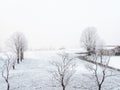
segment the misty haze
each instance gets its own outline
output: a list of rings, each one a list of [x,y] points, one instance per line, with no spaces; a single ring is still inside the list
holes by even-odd
[[[0,65],[0,90],[120,90],[120,28],[120,10],[120,0],[1,0],[0,3]]]

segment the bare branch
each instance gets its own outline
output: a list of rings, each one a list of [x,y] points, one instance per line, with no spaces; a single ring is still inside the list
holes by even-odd
[[[68,53],[63,53],[61,54],[56,54],[62,59],[54,61],[50,62],[50,63],[54,68],[52,72],[51,71],[54,80],[60,85],[62,86],[62,90],[65,90],[67,85],[69,84],[70,81],[71,83],[71,79],[75,72],[75,68],[76,64],[74,62],[74,58],[72,57],[71,59]]]

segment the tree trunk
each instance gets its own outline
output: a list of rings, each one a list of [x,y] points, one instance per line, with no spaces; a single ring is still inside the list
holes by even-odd
[[[20,59],[19,54],[19,50],[17,53],[17,62],[19,65],[19,57]]]
[[[62,84],[61,82],[62,88],[62,90],[65,90],[65,86],[63,82],[63,78],[62,80]]]
[[[7,90],[10,90],[10,86],[8,81],[7,84]]]
[[[20,60],[22,63],[22,51],[20,51]]]
[[[20,57],[21,63],[24,58],[24,53],[22,49],[20,51]]]
[[[89,50],[88,52],[88,56],[91,56],[91,52]]]
[[[15,69],[15,65],[13,65],[13,71]]]
[[[63,84],[62,89],[63,90],[65,90],[65,86]]]
[[[98,88],[98,90],[101,90],[101,85],[99,85]]]
[[[24,52],[22,50],[22,61],[24,58]]]
[[[19,57],[17,57],[17,62],[19,65]]]

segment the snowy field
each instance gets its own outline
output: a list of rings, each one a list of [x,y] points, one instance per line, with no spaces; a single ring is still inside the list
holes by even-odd
[[[109,65],[115,67],[115,68],[119,68],[120,70],[120,56],[114,56],[110,58],[110,62]]]
[[[25,53],[25,57],[24,61],[17,65],[15,70],[11,70],[10,73],[10,90],[61,90],[61,88],[54,85],[54,81],[51,80],[51,74],[49,72],[52,68],[51,64],[50,66],[50,61],[59,59],[58,58],[57,52],[58,53],[61,51],[30,51]],[[94,85],[93,81],[88,78],[85,77],[88,75],[89,75],[89,73],[87,69],[86,70],[85,65],[90,64],[86,62],[79,59],[77,59],[77,63],[76,72],[74,76],[74,78],[70,84],[69,86],[68,84],[67,90],[96,90],[95,86]],[[117,77],[112,77],[103,85],[106,85],[110,87],[106,87],[102,90],[120,90],[120,88],[118,84],[120,83],[120,76],[115,76]],[[112,66],[116,67],[120,68],[120,62],[118,57],[112,57],[110,64],[110,65],[114,65]],[[4,80],[0,74],[0,90],[6,90],[6,84]],[[72,51],[66,51],[68,52],[74,56],[77,56],[73,54]],[[112,82],[111,80],[112,78]],[[90,89],[91,88],[93,89]]]

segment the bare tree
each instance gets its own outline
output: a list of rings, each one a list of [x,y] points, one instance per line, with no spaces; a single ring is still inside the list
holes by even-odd
[[[91,60],[93,60],[95,62],[94,65],[88,65],[86,66],[88,70],[89,69],[91,73],[92,71],[92,75],[94,79],[95,77],[95,82],[98,88],[98,90],[101,90],[102,88],[102,86],[106,79],[107,78],[113,75],[112,74],[110,71],[109,73],[108,66],[110,60],[110,56],[108,55],[107,57],[104,53],[104,50],[102,49],[100,49],[99,52],[91,56]]]
[[[22,61],[24,58],[24,53],[27,48],[27,41],[24,35],[22,34],[21,35],[20,49],[20,60]]]
[[[96,30],[96,28],[94,27],[89,27],[85,29],[82,33],[80,43],[81,41],[81,45],[87,52],[88,50],[88,55],[91,55],[91,53],[95,53],[96,46],[97,44],[98,36]]]
[[[14,61],[14,60],[13,56],[6,54],[6,58],[4,59],[4,63],[2,71],[2,76],[5,80],[5,81],[7,84],[7,90],[10,90],[10,86],[9,79],[10,71],[11,67],[15,66],[13,65]]]
[[[57,84],[61,86],[62,88],[62,90],[66,90],[66,86],[70,83],[73,75],[74,75],[75,71],[75,65],[74,58],[70,58],[69,54],[68,53],[64,53],[62,54],[58,54],[58,56],[62,59],[50,62],[53,67],[53,70],[51,71],[53,78],[53,80],[55,80]]]
[[[20,64],[18,63],[24,59],[24,52],[27,48],[27,42],[25,37],[23,33],[17,32],[15,33],[14,33],[12,37],[8,40],[8,44],[7,44],[9,48],[10,46],[10,48],[16,55],[17,59],[17,63]]]

